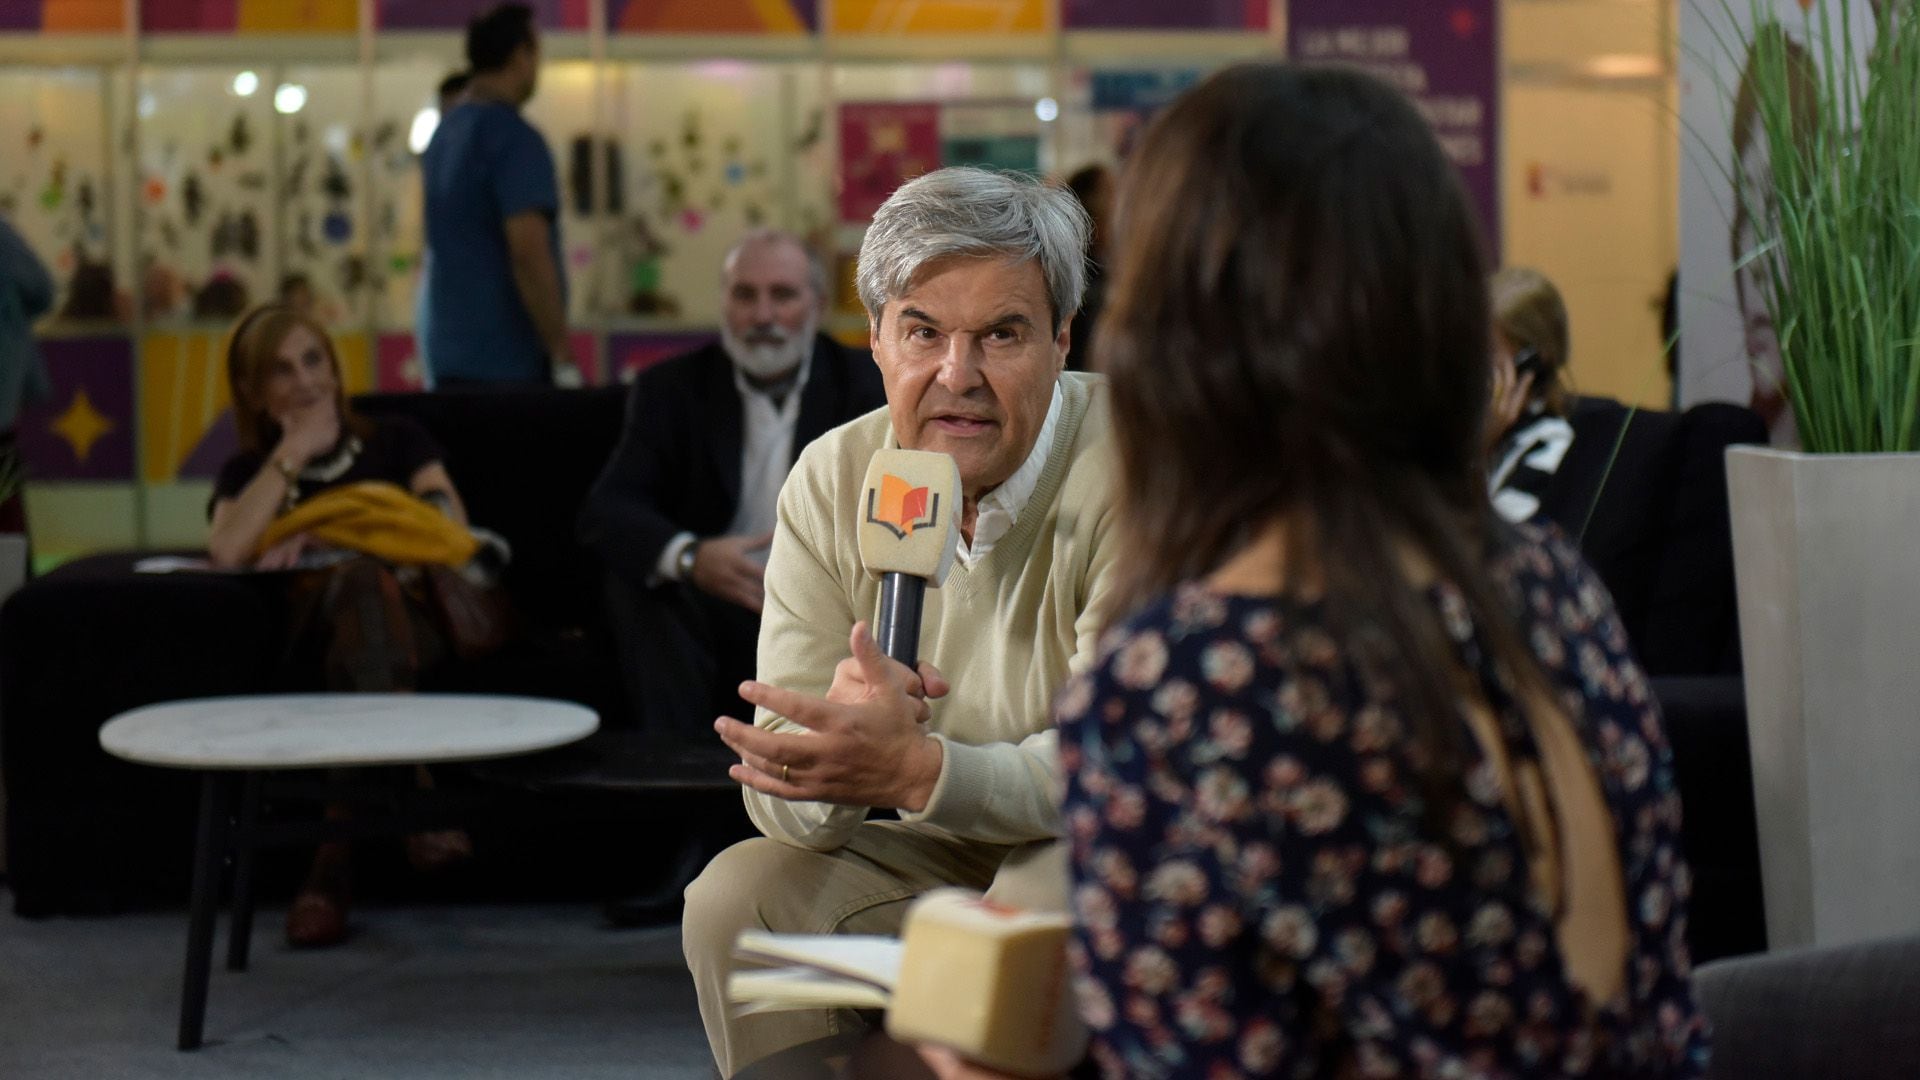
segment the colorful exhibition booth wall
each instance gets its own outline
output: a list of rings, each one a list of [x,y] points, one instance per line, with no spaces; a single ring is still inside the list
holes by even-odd
[[[610,383],[708,338],[717,322],[719,261],[732,239],[754,224],[785,226],[808,236],[833,262],[828,329],[863,342],[865,324],[848,282],[866,218],[901,179],[943,164],[977,163],[1056,176],[1091,162],[1119,163],[1154,110],[1211,70],[1241,58],[1278,55],[1366,64],[1418,96],[1462,170],[1504,258],[1539,266],[1560,281],[1574,313],[1574,375],[1584,389],[1654,405],[1667,398],[1657,304],[1675,259],[1672,4],[1569,0],[1377,0],[585,0],[534,0],[546,36],[539,90],[525,112],[550,141],[560,173],[574,349],[591,382]],[[352,390],[406,391],[421,384],[411,333],[422,228],[417,161],[437,121],[435,85],[460,64],[460,27],[490,0],[5,0],[0,9],[0,207],[53,269],[62,291],[42,336],[57,395],[20,422],[36,551],[47,562],[106,547],[200,545],[210,476],[235,445],[220,359],[226,310],[273,295],[287,275],[304,275],[337,339]]]

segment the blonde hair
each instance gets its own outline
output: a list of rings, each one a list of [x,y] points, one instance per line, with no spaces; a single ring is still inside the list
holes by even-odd
[[[226,370],[240,447],[247,452],[268,453],[281,436],[280,427],[262,408],[262,396],[268,371],[282,343],[295,327],[306,327],[318,340],[332,368],[336,382],[335,402],[343,429],[364,434],[363,426],[349,409],[345,394],[345,379],[333,341],[323,325],[286,304],[277,301],[260,304],[243,314],[236,322],[227,339]]]
[[[1534,383],[1537,392],[1550,411],[1559,416],[1565,413],[1569,387],[1566,372],[1570,348],[1567,312],[1561,295],[1550,279],[1535,269],[1509,266],[1491,275],[1490,290],[1495,328],[1517,350],[1532,349],[1542,362]]]

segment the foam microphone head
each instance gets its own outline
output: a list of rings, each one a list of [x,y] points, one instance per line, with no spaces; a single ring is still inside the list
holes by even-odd
[[[898,573],[923,578],[933,587],[941,585],[954,563],[959,538],[958,517],[961,506],[961,482],[955,462],[948,454],[884,448],[874,454],[864,482],[859,510],[858,550],[867,572],[875,574]]]

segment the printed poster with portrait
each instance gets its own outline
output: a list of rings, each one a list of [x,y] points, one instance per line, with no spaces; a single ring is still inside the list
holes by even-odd
[[[1712,0],[1686,0],[1681,9],[1681,163],[1679,300],[1681,349],[1679,398],[1682,407],[1705,401],[1726,401],[1753,407],[1768,422],[1775,445],[1794,446],[1798,441],[1781,386],[1783,376],[1779,346],[1764,292],[1766,276],[1762,261],[1750,257],[1760,243],[1745,206],[1764,199],[1770,184],[1770,161],[1748,84],[1755,43],[1770,35],[1784,40],[1792,78],[1811,87],[1827,79],[1816,58],[1821,19],[1829,20],[1835,40],[1851,40],[1862,71],[1873,47],[1878,0],[1771,0],[1756,6]],[[1843,13],[1850,11],[1851,25],[1842,29]],[[1744,199],[1736,192],[1742,183],[1750,194]]]

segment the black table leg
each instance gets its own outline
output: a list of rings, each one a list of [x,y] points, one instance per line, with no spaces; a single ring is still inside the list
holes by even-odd
[[[229,931],[227,966],[229,971],[244,972],[248,968],[251,933],[255,910],[255,832],[259,817],[261,774],[250,771],[242,777],[236,825],[231,841],[235,868]]]
[[[211,963],[214,927],[222,866],[226,852],[226,819],[230,776],[215,771],[203,775],[190,905],[189,931],[177,1048],[183,1051],[201,1047]]]

